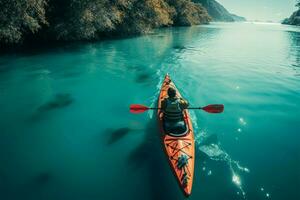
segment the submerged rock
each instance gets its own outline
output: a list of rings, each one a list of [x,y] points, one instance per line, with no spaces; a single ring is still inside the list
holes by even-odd
[[[174,44],[173,49],[179,50],[183,50],[187,48],[186,47],[182,45],[175,45]]]
[[[56,94],[56,96],[52,100],[47,103],[43,105],[38,108],[39,111],[46,111],[60,108],[65,107],[69,105],[74,101],[70,94],[66,93],[62,93],[60,94]]]
[[[123,127],[125,128],[121,128],[114,130],[110,130],[106,131],[105,135],[106,134],[107,134],[108,131],[110,136],[108,142],[108,144],[112,144],[115,143],[123,138],[128,134],[130,133],[131,129],[127,127]]]
[[[141,73],[143,74],[139,74],[136,78],[136,82],[139,83],[144,83],[150,81],[152,76],[150,75],[152,74],[146,73]]]

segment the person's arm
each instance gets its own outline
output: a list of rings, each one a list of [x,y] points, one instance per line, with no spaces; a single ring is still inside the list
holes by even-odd
[[[180,98],[180,105],[182,109],[187,109],[189,105],[188,101],[184,100],[186,99]]]

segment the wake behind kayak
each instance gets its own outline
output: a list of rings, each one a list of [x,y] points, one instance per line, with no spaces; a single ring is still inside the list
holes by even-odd
[[[161,135],[161,139],[165,153],[172,171],[175,176],[180,187],[186,197],[191,195],[194,174],[195,152],[194,130],[193,130],[191,118],[188,110],[202,110],[208,113],[216,114],[224,111],[224,104],[212,104],[202,107],[188,107],[188,103],[181,102],[178,109],[170,110],[168,106],[164,109],[163,102],[169,101],[168,91],[173,91],[173,93],[169,93],[171,98],[183,100],[181,95],[175,85],[171,80],[169,75],[166,75],[160,90],[157,107],[150,107],[139,104],[134,104],[130,105],[130,112],[134,114],[139,114],[149,110],[157,110],[157,115],[158,123]],[[178,104],[172,100],[171,105],[173,109]],[[186,105],[181,109],[180,105]]]

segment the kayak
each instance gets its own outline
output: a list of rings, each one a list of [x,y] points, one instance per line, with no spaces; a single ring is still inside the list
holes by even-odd
[[[169,164],[176,178],[179,185],[185,196],[190,196],[192,189],[193,180],[194,172],[195,152],[194,133],[190,116],[188,110],[183,110],[183,118],[185,127],[181,133],[168,132],[165,127],[164,114],[158,109],[157,115],[159,128],[161,133],[161,137],[165,154],[166,154]],[[169,87],[173,87],[177,92],[177,96],[181,97],[179,92],[175,85],[171,80],[169,75],[166,75],[161,88],[160,93],[158,100],[158,106],[160,109],[162,100],[168,97],[167,92]]]

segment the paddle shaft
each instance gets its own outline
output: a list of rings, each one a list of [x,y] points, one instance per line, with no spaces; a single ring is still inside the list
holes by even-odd
[[[203,110],[210,113],[219,113],[223,112],[224,108],[224,105],[220,104],[213,104],[203,107],[195,107],[185,108],[189,110],[195,109],[193,110]],[[161,108],[155,107],[149,107],[142,105],[138,104],[134,104],[130,106],[130,111],[135,114],[144,112],[148,110],[161,110]]]
[[[204,109],[201,107],[192,107],[190,108],[185,108],[188,109]],[[162,108],[149,108],[147,109],[154,110],[158,110]]]

